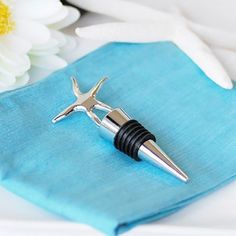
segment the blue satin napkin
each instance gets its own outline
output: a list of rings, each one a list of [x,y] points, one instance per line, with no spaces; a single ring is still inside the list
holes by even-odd
[[[97,50],[40,82],[18,90],[0,94],[0,151],[0,183],[9,190],[48,210],[75,221],[89,224],[109,235],[114,235],[125,231],[139,224],[157,220],[178,210],[235,178],[236,170],[236,89],[229,91],[222,89],[209,80],[199,68],[181,51],[170,42],[149,44],[110,44]],[[52,118],[75,100],[69,79],[71,75],[77,76],[81,91],[87,91],[102,77],[107,75],[110,79],[99,92],[98,99],[114,107],[121,107],[143,124],[156,135],[158,143],[170,156],[190,177],[189,183],[185,184],[159,169],[144,162],[136,162],[121,153],[99,136],[99,130],[85,114],[77,113],[55,125],[50,122]]]

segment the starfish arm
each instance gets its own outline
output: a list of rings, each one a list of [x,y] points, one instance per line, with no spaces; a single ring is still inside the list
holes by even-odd
[[[79,87],[78,83],[75,77],[72,76],[71,78],[73,91],[74,95],[78,98],[81,93]]]
[[[97,105],[96,103],[95,108],[101,110],[109,112],[113,109],[112,108],[106,104],[102,102],[98,101],[97,100]]]
[[[107,77],[105,77],[101,79],[93,88],[89,90],[89,94],[94,97],[95,97],[98,92],[103,84],[107,79]]]
[[[65,118],[75,111],[74,108],[75,110],[75,106],[74,104],[70,106],[60,113],[55,117],[53,118],[52,122],[55,123]]]
[[[101,122],[101,121],[96,114],[95,115],[92,111],[88,111],[86,112],[89,117],[94,121],[97,126],[100,126]]]

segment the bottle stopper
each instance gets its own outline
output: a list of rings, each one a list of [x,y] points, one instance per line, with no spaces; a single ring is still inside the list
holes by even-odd
[[[188,182],[188,177],[168,156],[157,144],[155,136],[145,128],[136,120],[131,118],[125,111],[120,108],[113,108],[106,104],[96,99],[96,95],[107,78],[102,79],[92,88],[87,93],[82,93],[80,90],[76,79],[72,76],[72,85],[74,94],[77,98],[75,102],[60,113],[52,120],[53,124],[65,118],[74,112],[85,112],[95,124],[99,127],[101,135],[112,143],[115,147],[115,148],[124,153],[136,161],[146,161],[153,165],[163,169],[184,182]],[[92,111],[95,109],[105,111],[106,114],[102,120]]]

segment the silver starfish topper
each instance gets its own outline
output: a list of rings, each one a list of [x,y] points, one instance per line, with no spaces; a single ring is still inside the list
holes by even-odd
[[[102,79],[92,88],[87,92],[86,93],[82,93],[79,88],[77,81],[74,77],[71,77],[73,90],[74,94],[77,98],[77,100],[71,105],[63,111],[56,116],[52,121],[55,123],[61,120],[71,114],[71,113],[80,111],[84,112],[94,121],[97,126],[100,126],[101,122],[101,121],[95,113],[93,113],[93,109],[103,110],[104,111],[109,112],[113,109],[111,107],[101,102],[96,99],[96,95],[100,89],[103,84],[107,79],[106,77]]]
[[[78,98],[76,101],[62,112],[57,115],[52,121],[54,123],[61,120],[74,112],[81,111],[86,113],[99,128],[103,137],[111,141],[116,148],[129,156],[136,161],[144,160],[152,164],[165,170],[185,182],[188,180],[188,176],[178,167],[156,143],[156,138],[136,120],[132,119],[120,108],[113,108],[96,99],[96,95],[107,78],[102,79],[91,89],[87,93],[82,93],[80,90],[76,79],[72,76],[72,83],[74,95]],[[107,112],[107,113],[102,120],[92,111],[96,109]]]

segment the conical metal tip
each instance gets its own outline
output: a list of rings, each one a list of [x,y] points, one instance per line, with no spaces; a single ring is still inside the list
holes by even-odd
[[[165,170],[171,174],[184,182],[187,182],[189,179],[187,175],[168,157],[166,153],[164,153],[161,149],[154,141],[150,140],[149,140],[145,142],[144,142],[142,146],[140,148],[138,154],[139,158],[143,160],[147,161],[152,164],[152,165],[157,166]]]

